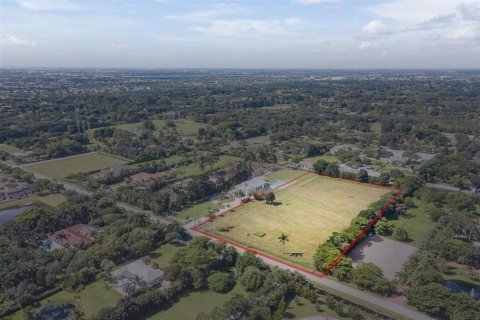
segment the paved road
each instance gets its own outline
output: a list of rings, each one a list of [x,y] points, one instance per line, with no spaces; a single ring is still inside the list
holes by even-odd
[[[273,260],[263,256],[257,255],[260,258],[266,263],[270,265],[277,266],[282,269],[287,270],[295,271],[300,273],[313,282],[320,284],[322,286],[327,287],[356,298],[381,307],[411,319],[418,320],[435,320],[426,315],[412,310],[408,308],[391,302],[373,295],[365,291],[350,287],[339,282],[326,278],[321,278],[306,272],[301,271],[277,261]],[[186,224],[184,227],[193,236],[205,236],[191,229],[191,228],[195,226],[195,221]],[[237,250],[241,253],[246,250],[237,247]],[[217,214],[223,213],[221,211]],[[222,211],[229,210],[226,209]]]

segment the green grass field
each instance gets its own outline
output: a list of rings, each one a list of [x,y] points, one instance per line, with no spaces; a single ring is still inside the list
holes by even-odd
[[[150,320],[176,320],[180,319],[185,320],[195,320],[198,314],[202,312],[208,314],[209,314],[217,307],[221,307],[236,293],[244,293],[244,291],[238,283],[231,291],[225,294],[208,291],[192,292],[188,293],[179,299],[174,305],[167,309],[146,318]]]
[[[163,269],[168,266],[176,252],[185,246],[171,243],[166,243],[168,244],[164,244],[149,254],[152,260],[150,261],[158,263],[160,269]]]
[[[309,161],[314,164],[316,162],[319,160],[324,160],[328,162],[337,163],[339,162],[338,158],[334,157],[336,156],[328,155],[320,155],[322,156],[318,156],[306,158],[303,160],[308,161]]]
[[[310,317],[318,317],[322,316],[325,317],[330,317],[333,319],[337,319],[338,316],[336,312],[327,308],[326,305],[317,306],[306,299],[299,296],[297,300],[293,299],[288,305],[284,317],[286,319],[300,319]]]
[[[28,204],[37,203],[43,204],[52,207],[56,207],[65,201],[66,201],[66,197],[61,194],[53,194],[42,197],[33,196],[26,198],[13,201],[4,202],[0,204],[0,210],[3,210],[13,208],[17,208],[22,207]]]
[[[207,200],[207,201],[197,204],[191,206],[180,211],[174,213],[176,218],[185,219],[199,218],[207,215],[210,209],[211,210],[215,210],[219,209],[219,205],[211,202],[212,201]]]
[[[180,134],[192,136],[197,134],[199,129],[206,126],[205,124],[201,123],[194,122],[186,120],[175,120],[175,128]],[[119,124],[110,127],[124,130],[131,130],[141,128],[144,122],[137,122],[135,123]],[[154,125],[158,129],[165,127],[166,121],[164,120],[153,120]],[[90,140],[95,143],[100,143],[92,137],[94,132],[97,128],[87,130],[87,134]]]
[[[84,313],[87,319],[98,312],[101,309],[106,306],[112,305],[122,298],[122,295],[112,290],[105,287],[103,281],[97,281],[88,285],[80,292],[73,292],[61,291],[41,301],[40,304],[44,306],[50,303],[72,303],[78,306],[80,310]],[[23,311],[21,310],[13,315],[12,320],[19,320],[23,319]]]
[[[360,211],[367,208],[369,204],[379,199],[390,190],[359,183],[311,174],[307,174],[283,188],[274,192],[276,196],[275,205],[267,205],[264,201],[258,200],[247,204],[203,226],[202,229],[277,257],[309,268],[313,266],[312,256],[318,245],[328,239],[331,234],[348,226],[353,218],[357,216]],[[281,233],[288,234],[289,240],[285,246],[285,253],[282,253],[282,247],[278,239]]]
[[[436,223],[431,220],[428,215],[425,211],[425,204],[422,200],[414,199],[415,207],[411,208],[407,210],[406,214],[400,216],[395,220],[389,220],[396,226],[403,227],[407,232],[410,239],[409,244],[414,246],[419,247],[421,243],[427,236],[429,232],[435,228]]]
[[[62,179],[72,174],[83,172],[89,172],[102,169],[103,168],[128,163],[120,158],[101,153],[91,153],[63,159],[58,159],[37,164],[28,165],[23,168],[51,178]]]
[[[11,145],[4,144],[0,144],[0,151],[2,151],[6,152],[10,154],[12,154],[16,152],[23,152],[23,150]]]
[[[375,122],[371,124],[370,129],[370,130],[378,135],[382,134],[381,133],[382,128],[382,124],[379,122]]]

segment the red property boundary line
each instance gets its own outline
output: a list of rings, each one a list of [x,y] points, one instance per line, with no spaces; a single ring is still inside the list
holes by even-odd
[[[260,194],[255,197],[232,208],[215,217],[213,217],[191,228],[194,231],[216,240],[224,242],[228,244],[244,250],[256,255],[261,256],[294,269],[311,275],[321,279],[325,277],[356,244],[361,238],[385,212],[401,195],[403,193],[403,189],[386,186],[369,182],[362,182],[355,179],[338,177],[312,171],[307,171],[293,178],[288,180],[276,187]],[[355,238],[336,258],[328,268],[323,273],[318,274],[308,269],[280,259],[259,251],[253,250],[253,249],[239,243],[226,239],[207,231],[201,229],[199,228],[213,221],[219,217],[223,217],[227,214],[243,206],[264,196],[270,192],[285,186],[309,174],[312,174],[363,184],[390,190],[397,192],[395,196],[384,206],[368,224]]]

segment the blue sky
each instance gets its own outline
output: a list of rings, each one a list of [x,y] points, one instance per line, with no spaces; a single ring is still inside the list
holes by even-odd
[[[392,0],[380,1],[318,0],[222,1],[142,0],[138,1],[114,0],[81,1],[67,0],[2,0],[0,7],[0,67],[138,67],[156,68],[173,67],[304,68],[480,68],[480,0]]]

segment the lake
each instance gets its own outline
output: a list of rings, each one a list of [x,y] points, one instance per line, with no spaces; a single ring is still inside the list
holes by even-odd
[[[475,299],[480,299],[480,287],[476,286],[466,283],[463,282],[450,280],[446,280],[444,284],[448,288],[456,293],[464,292],[468,294],[470,296]]]
[[[18,208],[9,209],[1,211],[0,212],[0,224],[5,224],[12,221],[19,215],[36,207],[35,205],[25,205],[25,206]]]

